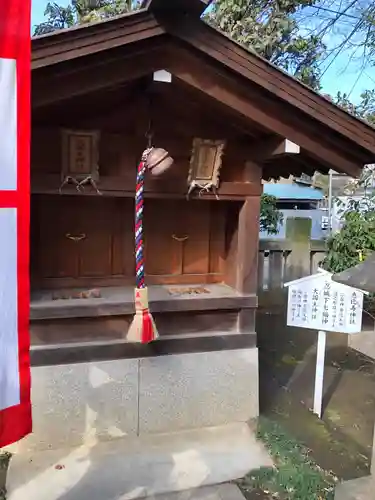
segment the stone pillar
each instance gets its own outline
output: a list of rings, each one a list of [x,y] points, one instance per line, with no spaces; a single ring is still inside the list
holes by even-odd
[[[287,257],[285,273],[287,282],[310,274],[311,261],[310,256],[311,246],[310,248],[312,220],[308,218],[302,218],[296,217],[286,219],[286,237],[291,248],[291,254]]]

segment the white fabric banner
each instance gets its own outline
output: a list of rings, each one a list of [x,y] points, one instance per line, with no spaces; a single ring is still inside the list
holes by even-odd
[[[0,251],[0,366],[0,410],[1,410],[20,404],[20,387],[18,353],[18,331],[17,308],[17,208],[0,208],[0,234],[1,238]]]
[[[16,60],[10,59],[0,58],[0,190],[15,190],[17,186],[17,105]]]

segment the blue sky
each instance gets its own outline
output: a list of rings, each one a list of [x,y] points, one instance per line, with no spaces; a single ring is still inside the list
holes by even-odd
[[[45,8],[48,2],[48,0],[32,0],[32,15],[31,22],[32,26],[39,23],[43,20],[43,16]],[[68,0],[56,0],[56,4],[57,3],[62,6],[65,6],[70,3]]]
[[[365,90],[375,88],[375,69],[368,66],[363,67],[363,63],[354,57],[351,61],[352,53],[346,52],[342,52],[336,57],[334,55],[325,62],[325,68],[323,64],[323,71],[326,70],[322,79],[323,92],[335,96],[338,91],[344,92],[350,95],[350,99],[354,102],[358,102],[361,93]],[[43,21],[43,14],[48,0],[32,0],[32,26]],[[337,45],[337,37],[331,36],[326,42],[328,46]],[[65,6],[69,3],[69,0],[56,0],[60,5]]]
[[[324,75],[322,79],[323,92],[327,93],[331,95],[336,95],[338,90],[349,95],[352,102],[358,102],[362,91],[375,89],[375,69],[369,66],[363,68],[361,63],[358,60],[348,64],[349,54],[343,54],[337,58]]]

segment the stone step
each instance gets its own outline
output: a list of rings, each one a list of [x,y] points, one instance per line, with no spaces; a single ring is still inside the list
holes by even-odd
[[[154,497],[147,497],[145,500],[149,500],[153,498],[156,500],[244,500],[244,497],[238,487],[233,484],[226,483],[219,485],[187,490],[181,492],[165,494],[166,495],[158,495]]]
[[[227,424],[229,425],[175,433],[124,438],[106,442],[101,441],[74,449],[15,454],[11,459],[7,479],[8,500],[89,500],[127,500],[223,483],[243,477],[249,471],[265,466],[272,466],[272,461],[262,444],[257,440],[247,424]]]

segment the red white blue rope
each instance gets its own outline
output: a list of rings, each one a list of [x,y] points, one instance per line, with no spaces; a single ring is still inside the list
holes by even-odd
[[[147,159],[153,148],[148,148],[143,153],[137,169],[137,171],[135,201],[135,250],[136,272],[136,288],[145,288],[145,276],[144,253],[143,226],[144,200],[144,183]]]

